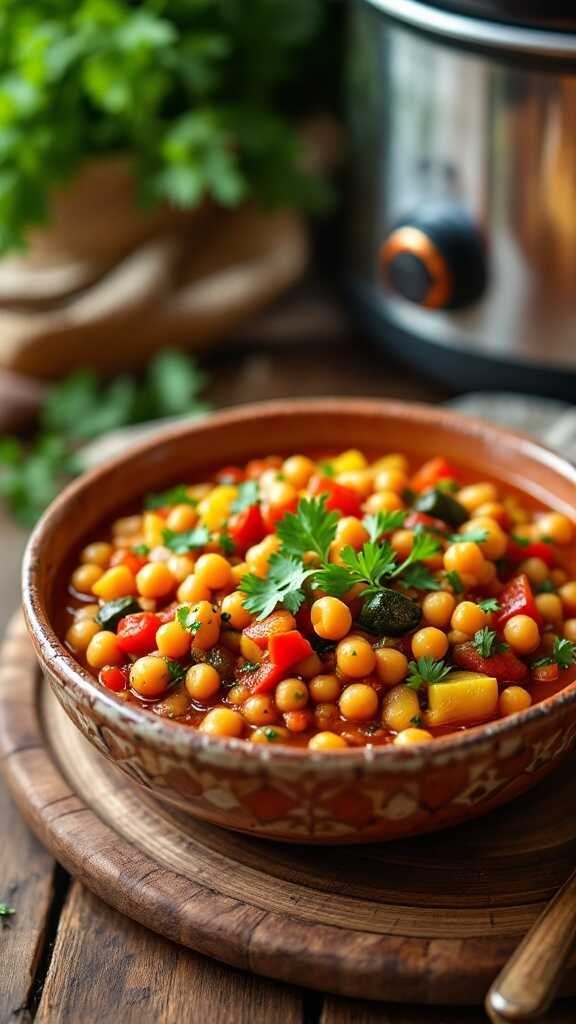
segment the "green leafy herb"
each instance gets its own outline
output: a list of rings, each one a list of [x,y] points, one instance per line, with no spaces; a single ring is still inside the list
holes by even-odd
[[[551,655],[534,662],[531,667],[540,667],[556,663],[561,670],[565,670],[571,667],[574,663],[576,659],[576,645],[567,639],[556,637]]]
[[[511,533],[511,538],[517,546],[524,548],[529,546],[530,542],[527,538],[517,535]]]
[[[232,504],[231,509],[231,513],[239,513],[259,502],[259,485],[257,480],[247,480],[240,483],[238,487],[238,493]]]
[[[247,610],[262,620],[272,613],[279,604],[283,605],[289,612],[296,613],[306,598],[302,586],[312,574],[314,570],[306,570],[301,560],[283,553],[275,553],[270,558],[267,576],[263,579],[253,574],[247,574],[240,580],[239,589],[248,596],[243,605]]]
[[[421,727],[423,723],[423,718],[419,715],[414,715],[410,720],[410,724],[415,727],[419,728]]]
[[[99,610],[96,616],[96,621],[103,629],[110,630],[115,630],[122,618],[129,614],[137,613],[141,611],[141,607],[137,600],[132,596],[125,596],[113,600],[104,604]]]
[[[341,553],[342,565],[334,563],[326,564],[314,574],[313,586],[335,596],[341,596],[357,583],[362,582],[369,584],[363,594],[366,597],[380,590],[384,579],[392,575],[396,567],[395,554],[390,544],[386,541],[381,544],[371,541],[366,541],[359,553],[350,546],[346,546]]]
[[[9,923],[10,919],[16,914],[16,910],[12,907],[6,904],[7,903],[0,902],[0,920],[2,927],[6,927]]]
[[[182,504],[194,506],[198,504],[197,500],[189,495],[189,487],[183,483],[175,486],[164,492],[160,493],[155,493],[147,495],[145,499],[145,508],[149,510],[154,510],[165,507],[169,507]]]
[[[324,476],[332,479],[335,475],[335,471],[332,463],[327,461],[319,463],[319,468]]]
[[[266,738],[268,742],[275,742],[280,739],[280,734],[277,729],[270,726],[261,726],[259,730]]]
[[[501,606],[496,598],[492,597],[493,598],[487,598],[477,601],[478,605],[483,611],[487,613],[494,612],[494,613],[499,611]]]
[[[192,634],[194,634],[200,630],[202,623],[197,620],[193,606],[189,605],[181,605],[176,612],[176,620],[183,629]]]
[[[135,554],[143,556],[147,556],[150,552],[150,548],[147,544],[141,543],[143,544],[134,545],[131,550]]]
[[[533,583],[532,585],[538,594],[543,593],[556,593],[556,587],[552,580],[546,579],[542,581],[535,585]]]
[[[199,526],[186,531],[178,532],[169,529],[163,530],[163,541],[164,545],[176,554],[185,554],[193,550],[203,547],[209,542],[210,536],[209,532],[206,527]]]
[[[260,668],[260,664],[256,662],[245,661],[243,665],[237,670],[244,673],[256,671]]]
[[[171,683],[178,682],[185,676],[186,672],[185,668],[177,661],[166,656],[162,657],[168,669]]]
[[[234,554],[236,550],[236,545],[227,529],[223,528],[220,532],[218,537],[218,541],[225,555],[229,556]]]
[[[427,685],[440,682],[451,672],[451,667],[446,665],[443,660],[435,660],[429,657],[422,657],[414,661],[409,661],[409,674],[407,678],[406,685],[415,690],[419,690],[422,685]]]
[[[462,579],[459,573],[455,571],[450,571],[445,574],[447,581],[457,595],[464,593],[465,589]]]
[[[403,573],[401,579],[402,584],[407,587],[424,591],[434,591],[442,589],[442,585],[439,581],[422,562],[415,562],[406,569]]]
[[[339,518],[338,512],[327,510],[326,505],[327,496],[323,494],[318,497],[300,499],[295,513],[287,512],[277,524],[276,531],[282,543],[283,550],[292,555],[302,556],[311,550],[323,560],[327,558],[330,545],[334,539]]]
[[[474,646],[479,655],[484,658],[488,658],[497,653],[501,653],[507,649],[507,644],[497,641],[497,632],[486,627],[483,627],[474,634],[473,641]]]
[[[393,511],[380,511],[375,514],[365,516],[362,522],[368,532],[371,541],[378,541],[384,534],[392,532],[402,527],[406,517],[406,512],[403,510],[395,510]]]
[[[473,542],[477,544],[483,543],[488,538],[488,531],[481,529],[477,529],[462,533],[452,534],[449,539],[451,543],[456,544],[468,542]]]

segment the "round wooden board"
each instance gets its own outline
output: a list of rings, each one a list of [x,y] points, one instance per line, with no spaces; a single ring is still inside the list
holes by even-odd
[[[30,825],[61,863],[101,898],[144,925],[202,953],[270,977],[344,995],[417,1003],[480,1003],[491,981],[558,886],[567,878],[576,860],[576,775],[573,760],[523,800],[470,825],[420,839],[389,844],[341,848],[296,847],[265,842],[200,823],[154,801],[93,750],[67,718],[40,674],[20,616],[12,622],[0,656],[0,764],[11,791]],[[565,978],[563,993],[576,994],[576,953]]]

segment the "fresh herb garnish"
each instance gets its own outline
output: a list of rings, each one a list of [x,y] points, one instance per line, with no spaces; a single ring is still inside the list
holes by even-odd
[[[180,681],[185,675],[186,671],[182,665],[177,661],[166,656],[163,656],[163,660],[168,669],[170,677],[170,682],[172,683]]]
[[[532,584],[537,594],[546,593],[556,593],[556,589],[557,589],[552,580],[546,579],[536,584]]]
[[[511,539],[514,543],[520,547],[524,548],[529,546],[530,542],[527,538],[517,535],[511,533]]]
[[[500,610],[501,606],[497,599],[493,597],[489,598],[482,599],[477,602],[478,606],[486,613],[494,612],[494,613]]]
[[[3,927],[8,926],[10,919],[16,914],[16,910],[12,907],[6,904],[7,903],[0,902],[0,921]]]
[[[421,727],[423,723],[423,718],[419,715],[414,715],[410,720],[410,724],[417,728]]]
[[[402,509],[390,511],[379,511],[375,514],[365,516],[362,521],[369,534],[370,541],[378,541],[384,534],[393,532],[403,526],[407,513]]]
[[[497,653],[501,653],[507,649],[507,644],[498,641],[497,636],[497,632],[485,626],[474,634],[473,641],[474,646],[479,655],[484,658],[488,658]]]
[[[245,574],[240,581],[239,589],[248,596],[244,603],[245,608],[260,619],[267,618],[280,603],[293,614],[298,611],[305,599],[305,595],[302,589],[304,583],[312,574],[314,570],[307,570],[301,561],[293,556],[282,553],[275,553],[270,557],[267,575],[264,579],[253,574]]]
[[[259,485],[257,480],[246,480],[238,485],[238,490],[237,495],[231,506],[231,513],[239,513],[259,502]]]
[[[424,591],[434,591],[442,589],[441,583],[422,562],[416,562],[407,568],[403,573],[401,579],[402,584],[407,587]]]
[[[453,589],[454,593],[458,595],[464,593],[465,587],[460,575],[457,571],[453,570],[445,573],[446,580]]]
[[[410,671],[406,681],[406,685],[415,690],[419,690],[421,686],[440,682],[452,671],[451,667],[446,665],[443,660],[436,660],[430,657],[422,657],[414,661],[410,661],[408,666]]]
[[[335,475],[335,470],[331,462],[326,461],[319,463],[319,468],[324,477],[333,478]]]
[[[453,534],[448,538],[452,544],[456,544],[468,542],[479,544],[483,543],[488,537],[488,531],[483,529],[477,529],[462,533]]]
[[[210,536],[209,532],[206,527],[199,526],[186,531],[178,532],[168,529],[164,530],[163,535],[163,541],[164,545],[176,554],[186,554],[193,550],[204,546],[209,542]]]
[[[198,504],[197,500],[189,495],[189,487],[184,484],[179,484],[164,492],[152,493],[147,495],[144,502],[146,510],[155,510],[161,508],[184,504],[194,506]]]
[[[229,556],[234,554],[236,550],[236,545],[227,529],[224,527],[220,532],[218,536],[218,542],[225,555]]]
[[[96,621],[103,629],[110,630],[115,630],[122,618],[130,614],[134,614],[141,611],[141,607],[138,601],[132,596],[124,596],[108,602],[101,606],[96,616]]]
[[[246,661],[238,670],[239,672],[244,673],[251,672],[255,671],[261,667],[259,663],[250,661]]]
[[[134,545],[131,550],[135,554],[143,556],[147,556],[150,552],[150,548],[147,544],[141,543],[143,544]]]
[[[335,536],[339,515],[337,511],[329,511],[326,507],[327,496],[323,494],[318,497],[300,499],[296,512],[287,512],[277,524],[276,529],[284,551],[291,555],[301,556],[310,551],[314,552],[320,559],[325,560],[328,556],[329,548]]]
[[[359,552],[348,546],[341,551],[341,560],[344,564],[326,564],[314,574],[313,586],[335,596],[341,596],[358,583],[369,584],[363,592],[363,599],[379,591],[387,580],[400,577],[413,565],[431,557],[438,551],[440,546],[438,540],[424,530],[418,529],[415,532],[412,550],[405,560],[398,565],[396,561],[396,554],[388,541],[381,542],[367,541]]]
[[[200,630],[202,623],[196,619],[194,607],[190,605],[181,605],[176,611],[176,619],[181,628],[192,634],[194,634]]]
[[[268,742],[275,742],[280,738],[280,734],[277,729],[270,726],[261,726],[259,731],[265,736]]]
[[[565,670],[571,667],[574,663],[576,659],[576,645],[567,639],[556,637],[551,655],[540,659],[532,663],[532,668],[536,668],[554,664],[557,664],[561,670]]]

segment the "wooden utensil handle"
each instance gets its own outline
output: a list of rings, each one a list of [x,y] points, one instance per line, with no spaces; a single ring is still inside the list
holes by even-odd
[[[486,1010],[494,1024],[530,1021],[540,1017],[547,1009],[555,996],[565,964],[576,939],[576,871],[563,886],[528,933],[491,987],[486,998]]]

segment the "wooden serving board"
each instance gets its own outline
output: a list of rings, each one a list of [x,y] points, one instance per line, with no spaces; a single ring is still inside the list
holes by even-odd
[[[480,1003],[493,978],[559,885],[568,877],[576,862],[576,761],[572,761],[520,801],[470,825],[421,839],[353,848],[305,848],[268,843],[197,822],[157,803],[93,750],[66,717],[38,669],[20,615],[12,622],[0,656],[0,764],[12,793],[29,824],[60,862],[108,904],[168,938],[232,965],[281,980],[349,996],[416,1003]],[[564,981],[563,993],[576,994],[576,954]]]

